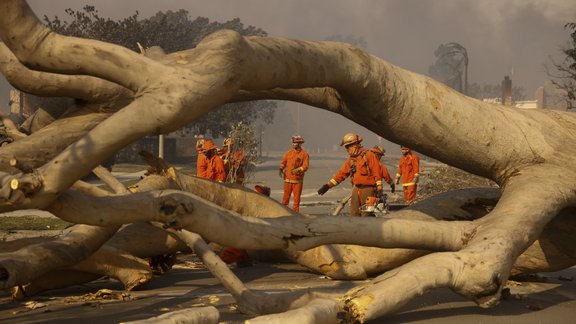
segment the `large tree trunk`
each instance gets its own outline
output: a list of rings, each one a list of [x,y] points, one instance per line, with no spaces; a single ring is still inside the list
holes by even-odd
[[[30,136],[0,149],[0,155],[19,162],[2,166],[1,182],[2,211],[26,208],[51,209],[58,217],[81,224],[117,226],[142,221],[160,222],[172,230],[187,230],[219,244],[257,250],[283,250],[285,255],[313,269],[340,278],[361,278],[390,269],[366,285],[346,293],[341,303],[313,303],[309,306],[321,312],[301,311],[328,322],[341,310],[352,321],[365,321],[393,312],[417,295],[434,288],[447,287],[487,308],[498,303],[500,292],[510,273],[554,270],[574,264],[573,238],[576,173],[572,167],[576,153],[575,115],[547,110],[521,110],[482,102],[464,96],[431,79],[403,70],[347,44],[331,42],[308,42],[276,38],[244,37],[232,31],[219,31],[206,38],[196,48],[151,59],[116,45],[56,35],[40,23],[23,0],[0,1],[0,35],[6,46],[0,53],[4,59],[22,62],[17,78],[5,64],[0,66],[14,85],[40,95],[65,95],[83,100],[94,107],[109,107],[104,116],[98,108],[91,114],[59,120]],[[438,160],[499,183],[502,192],[484,191],[445,195],[402,211],[389,218],[360,218],[304,217],[247,190],[211,183],[198,190],[195,183],[172,176],[179,189],[97,197],[69,189],[73,184],[118,150],[144,136],[177,130],[225,102],[269,98],[299,101],[343,115],[394,142],[406,145]],[[80,259],[66,260],[47,244],[45,250],[35,251],[36,245],[2,256],[0,279],[4,287],[31,280],[33,269],[50,270],[21,257],[27,253],[50,253],[50,267],[66,267]],[[39,133],[70,135],[43,142]],[[34,153],[24,149],[23,140],[35,145]],[[298,311],[279,315],[283,318],[296,315]],[[93,244],[85,251],[93,251],[99,244]]]

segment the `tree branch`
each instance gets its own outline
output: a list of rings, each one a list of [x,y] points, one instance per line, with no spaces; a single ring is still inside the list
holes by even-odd
[[[355,319],[361,321],[373,319],[391,313],[416,296],[424,293],[429,289],[441,287],[450,287],[456,292],[474,300],[482,307],[491,307],[499,303],[501,290],[517,257],[536,240],[545,225],[569,203],[575,199],[573,184],[567,183],[563,186],[551,186],[551,182],[557,184],[560,170],[549,166],[540,165],[525,169],[521,175],[511,178],[507,184],[502,197],[494,209],[486,216],[474,222],[475,230],[464,248],[457,252],[449,253],[434,253],[417,259],[379,277],[367,287],[353,292],[347,299],[347,306]],[[435,270],[431,272],[423,269],[429,269],[433,266]],[[541,189],[543,186],[548,189],[544,193]],[[542,174],[546,170],[546,177]],[[539,195],[533,194],[540,191]]]
[[[150,221],[162,222],[176,228],[185,228],[222,245],[248,249],[282,249],[305,250],[316,246],[330,243],[351,244],[379,247],[398,247],[423,249],[458,250],[462,245],[466,224],[462,222],[435,222],[397,219],[369,218],[346,219],[329,217],[247,218],[190,194],[177,191],[144,192],[121,197],[92,197],[69,191],[59,197],[56,204],[50,211],[62,219],[73,222],[103,226],[118,225],[135,222]],[[235,228],[229,233],[212,231],[215,225],[219,228]],[[356,235],[360,231],[364,235]]]
[[[100,227],[84,225],[77,225],[68,233],[61,238],[45,243],[31,245],[12,253],[4,253],[0,254],[0,288],[6,288],[25,284],[40,276],[50,270],[73,265],[86,258],[103,245],[118,229],[118,227]]]
[[[72,76],[31,70],[22,65],[10,50],[6,46],[3,42],[0,42],[0,70],[10,84],[16,88],[27,93],[47,97],[68,97],[80,99],[91,102],[105,102],[109,103],[122,98],[128,98],[132,99],[134,93],[112,82],[89,76],[80,76],[76,75]]]
[[[0,36],[4,42],[21,62],[35,70],[41,70],[65,74],[84,74],[98,77],[118,83],[129,89],[136,91],[146,84],[148,75],[161,75],[167,68],[126,48],[92,40],[62,36],[54,33],[39,21],[26,2],[22,0],[8,0],[1,3]],[[130,60],[130,73],[126,69],[125,61]],[[17,24],[20,28],[11,28]],[[66,56],[66,60],[60,59]]]

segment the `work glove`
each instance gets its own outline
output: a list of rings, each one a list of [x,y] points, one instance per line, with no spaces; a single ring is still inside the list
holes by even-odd
[[[382,197],[383,195],[383,190],[381,186],[377,186],[376,193],[375,191],[376,197]]]
[[[284,178],[284,174],[283,169],[279,169],[279,174],[278,172],[279,176],[279,177]]]
[[[395,180],[396,185],[397,184],[400,184],[400,177],[397,177]]]
[[[301,169],[299,168],[294,168],[296,169],[292,169],[291,172],[292,175],[297,175],[301,173]]]
[[[318,189],[317,193],[320,195],[324,195],[330,188],[328,184],[324,184],[320,189]]]
[[[418,184],[419,178],[419,176],[415,176],[414,179],[414,183],[417,184]]]
[[[395,184],[393,181],[390,185],[390,187],[391,193],[395,193]]]

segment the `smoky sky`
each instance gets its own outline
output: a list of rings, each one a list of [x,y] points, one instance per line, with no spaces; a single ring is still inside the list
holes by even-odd
[[[512,74],[514,85],[525,87],[530,100],[533,92],[547,77],[543,67],[551,56],[558,56],[561,45],[567,44],[569,34],[563,27],[566,22],[576,21],[576,2],[572,0],[477,0],[473,1],[451,0],[221,0],[140,0],[136,1],[106,0],[79,1],[75,0],[30,0],[30,4],[40,18],[44,15],[64,17],[64,8],[80,9],[86,4],[95,5],[102,17],[123,18],[138,10],[142,17],[147,17],[159,11],[187,9],[192,17],[203,16],[216,21],[223,21],[238,17],[247,25],[253,25],[263,29],[273,36],[313,40],[323,40],[334,35],[351,35],[364,38],[368,45],[369,52],[403,68],[427,75],[428,68],[434,61],[433,51],[442,43],[458,42],[467,49],[469,57],[469,82],[499,84],[504,75]]]
[[[306,40],[324,40],[335,35],[361,37],[367,42],[367,51],[405,69],[424,74],[435,60],[434,52],[441,43],[458,42],[467,49],[469,60],[469,83],[499,84],[505,75],[511,75],[515,86],[525,87],[527,99],[532,99],[534,91],[548,78],[544,68],[545,64],[550,64],[550,57],[560,57],[560,48],[568,45],[569,33],[564,28],[565,23],[576,21],[576,1],[572,0],[412,0],[161,0],[124,1],[120,0],[29,0],[29,4],[40,18],[44,15],[66,17],[64,11],[67,7],[78,11],[86,4],[95,5],[101,16],[116,19],[126,17],[138,11],[143,19],[159,11],[186,9],[192,18],[201,16],[221,22],[238,17],[246,25],[251,25],[264,29],[270,36],[294,38]],[[304,136],[306,132],[306,122],[314,123],[317,112],[307,117],[308,109],[304,107],[299,118],[292,115],[283,117],[303,119],[296,130],[293,122],[286,136],[299,130]],[[334,127],[340,132],[347,129],[346,122],[341,121],[342,125]],[[336,137],[327,130],[325,136]]]

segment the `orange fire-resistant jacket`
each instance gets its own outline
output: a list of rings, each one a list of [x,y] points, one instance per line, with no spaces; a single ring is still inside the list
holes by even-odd
[[[419,173],[419,157],[415,154],[409,153],[408,155],[402,156],[399,163],[398,172],[396,176],[401,176],[402,180],[402,186],[414,186],[414,179]]]
[[[298,150],[294,149],[290,149],[290,150],[286,152],[282,160],[280,166],[280,170],[285,170],[284,180],[295,181],[302,181],[304,177],[304,173],[308,170],[309,166],[309,154],[303,149]],[[292,170],[295,170],[293,175]]]
[[[198,154],[196,168],[197,166],[197,171],[196,175],[199,177],[204,178],[208,178],[207,170],[208,168],[209,162],[205,154],[199,152]]]
[[[392,184],[393,180],[390,175],[388,171],[386,166],[381,162],[380,163],[381,178],[383,178],[386,183],[391,184]]]
[[[216,154],[212,157],[212,158],[208,160],[207,178],[218,181],[219,182],[224,182],[226,178],[226,174],[225,170],[224,163],[221,157]]]
[[[329,187],[332,187],[337,185],[350,176],[353,184],[357,186],[377,186],[380,190],[382,187],[382,180],[379,160],[375,154],[361,147],[360,150],[360,154],[354,157],[349,157],[336,174],[328,183]],[[351,174],[351,170],[352,166],[355,166],[355,170],[354,174]]]

